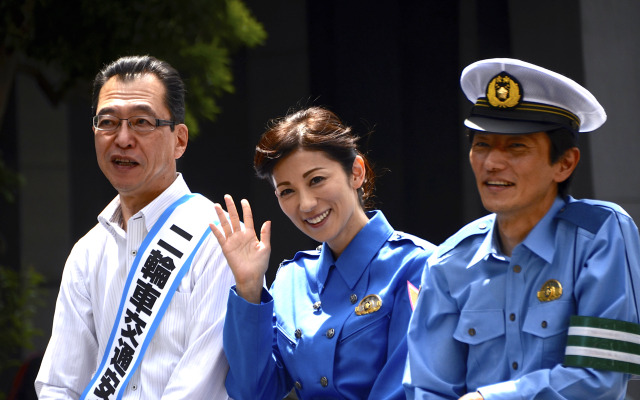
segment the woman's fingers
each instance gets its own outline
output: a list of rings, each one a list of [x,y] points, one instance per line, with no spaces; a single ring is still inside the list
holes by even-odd
[[[260,240],[266,249],[270,251],[270,247],[271,225],[271,221],[265,221],[262,226],[261,229],[260,236]]]
[[[218,217],[219,223],[218,221],[209,224],[210,228],[220,244],[224,242],[226,237],[228,237],[231,233],[231,229],[223,209],[219,203],[215,203],[214,208]]]
[[[254,229],[252,211],[249,203],[247,199],[242,199],[241,201],[241,205],[243,213],[243,217],[245,229],[249,231],[253,231]]]
[[[229,220],[233,231],[240,231],[241,229],[240,219],[236,208],[235,204],[231,195],[225,194],[224,198],[229,216]]]

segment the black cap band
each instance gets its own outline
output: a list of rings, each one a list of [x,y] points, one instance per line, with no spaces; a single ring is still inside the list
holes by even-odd
[[[471,110],[468,120],[473,120],[474,116],[512,121],[515,122],[520,121],[524,123],[539,123],[552,127],[564,127],[573,132],[578,132],[580,125],[580,120],[576,115],[565,109],[550,105],[531,102],[520,102],[517,106],[510,108],[498,108],[491,106],[486,98],[479,98]],[[497,133],[518,133],[506,131],[504,132],[494,132]],[[516,126],[512,127],[517,130]],[[504,126],[508,129],[508,126]]]

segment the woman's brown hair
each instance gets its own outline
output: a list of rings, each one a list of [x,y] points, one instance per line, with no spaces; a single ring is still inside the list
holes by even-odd
[[[351,176],[354,159],[359,155],[363,158],[366,170],[363,184],[358,190],[361,205],[365,209],[371,208],[373,204],[373,195],[375,174],[368,160],[358,149],[357,145],[358,137],[352,133],[351,127],[345,126],[338,116],[331,111],[321,107],[314,106],[296,112],[281,118],[270,121],[268,128],[261,137],[257,145],[253,163],[257,174],[261,178],[271,180],[274,168],[279,161],[295,150],[300,149],[312,151],[322,151],[331,159],[341,164],[347,176]]]

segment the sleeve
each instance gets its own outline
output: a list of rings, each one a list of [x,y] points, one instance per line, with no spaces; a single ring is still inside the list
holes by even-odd
[[[91,300],[86,287],[88,280],[83,271],[88,262],[81,240],[74,247],[68,258],[64,268],[59,292],[56,304],[51,337],[44,355],[41,366],[35,381],[35,389],[39,399],[78,399],[89,382],[95,369],[98,349]]]
[[[407,329],[412,314],[412,310],[408,286],[408,281],[417,288],[420,283],[421,276],[426,266],[426,260],[431,251],[421,251],[419,255],[413,258],[405,265],[406,271],[398,283],[396,296],[389,325],[387,355],[387,361],[376,379],[369,395],[369,399],[406,399],[402,384],[404,367],[407,356]]]
[[[231,397],[237,400],[250,399],[283,399],[293,386],[293,381],[287,371],[280,357],[275,336],[275,318],[273,310],[273,300],[270,294],[263,288],[261,304],[252,304],[237,295],[234,286],[229,293],[226,322],[224,328],[224,350],[229,362],[230,367],[226,382],[227,391]]]
[[[403,383],[407,399],[457,399],[467,392],[465,383],[467,351],[465,345],[453,338],[454,332],[458,323],[459,311],[455,302],[448,292],[448,285],[444,275],[440,269],[428,267],[423,274],[421,282],[421,288],[417,303],[409,324],[407,338],[408,352]]]
[[[162,395],[162,399],[216,399],[227,398],[224,383],[228,370],[228,364],[223,351],[222,335],[226,308],[226,299],[228,290],[234,283],[233,275],[220,248],[211,233],[202,248],[198,252],[193,264],[194,273],[192,279],[193,288],[190,296],[187,315],[185,319],[185,326],[187,342],[185,352],[175,367]]]
[[[578,315],[620,320],[638,323],[633,284],[630,272],[640,268],[640,259],[627,257],[628,251],[626,243],[638,242],[637,228],[627,230],[634,236],[626,242],[625,231],[620,224],[633,225],[633,221],[628,216],[612,214],[594,236],[578,231],[576,238],[576,249],[579,265],[574,286],[574,294]],[[575,368],[558,365],[553,368],[535,371],[516,380],[478,388],[486,400],[547,398],[568,399],[584,398],[597,399],[624,399],[629,374],[586,368]]]

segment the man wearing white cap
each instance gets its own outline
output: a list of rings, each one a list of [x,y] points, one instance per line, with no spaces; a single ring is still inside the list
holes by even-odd
[[[616,204],[592,200],[576,200],[567,194],[568,184],[581,156],[576,144],[578,132],[594,131],[606,121],[606,114],[593,95],[572,80],[543,68],[514,59],[488,59],[469,65],[461,74],[461,87],[473,106],[465,125],[469,128],[470,150],[469,157],[483,205],[491,214],[469,224],[443,243],[431,257],[422,280],[421,292],[407,333],[409,352],[404,382],[408,399],[624,399],[629,374],[640,374],[640,329],[639,320],[640,250],[638,230],[630,216]]]

